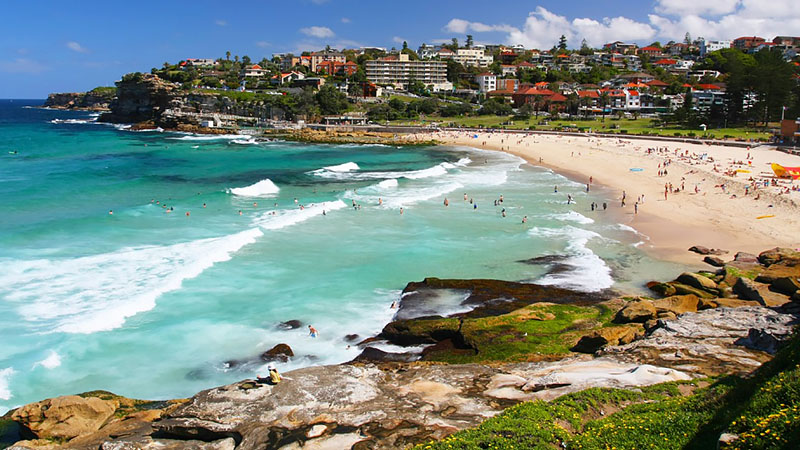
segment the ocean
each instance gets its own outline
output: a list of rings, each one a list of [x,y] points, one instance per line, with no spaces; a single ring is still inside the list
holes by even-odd
[[[574,181],[510,155],[467,148],[364,145],[316,145],[277,141],[257,143],[243,136],[199,136],[166,132],[138,132],[95,122],[97,114],[31,108],[42,101],[0,101],[0,412],[49,397],[101,389],[130,397],[148,399],[176,398],[266,372],[259,355],[279,343],[290,344],[296,357],[276,365],[283,372],[304,366],[348,362],[360,351],[346,342],[345,335],[374,336],[393,318],[391,306],[407,283],[429,277],[521,280],[593,292],[610,289],[641,293],[644,281],[676,273],[677,266],[651,259],[639,248],[647,239],[606,212],[590,210],[590,202],[611,202],[609,193],[598,187],[586,193],[584,180]],[[461,312],[460,298],[440,299],[439,312]],[[554,254],[559,269],[523,261]],[[304,326],[289,330],[280,323],[300,320]],[[308,337],[307,323],[319,330],[318,338]],[[567,193],[576,199],[568,206]]]

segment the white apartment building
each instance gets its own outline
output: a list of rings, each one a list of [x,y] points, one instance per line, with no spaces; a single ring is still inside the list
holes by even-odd
[[[479,86],[480,93],[486,93],[492,91],[497,90],[497,76],[491,73],[486,72],[476,75],[475,79]]]
[[[707,41],[704,39],[700,39],[700,56],[705,57],[709,53],[720,50],[726,48],[731,48],[733,42],[728,40],[711,41]]]
[[[494,62],[494,58],[490,55],[486,55],[484,49],[469,48],[471,49],[458,49],[456,53],[450,52],[444,52],[440,51],[439,54],[440,58],[447,59],[451,59],[465,66],[480,67],[486,67]]]
[[[401,86],[405,86],[412,80],[420,81],[427,86],[433,86],[433,91],[450,90],[454,87],[447,79],[447,66],[445,62],[437,61],[410,60],[407,54],[398,54],[400,55],[374,60],[366,61],[366,74],[369,81],[376,84]]]

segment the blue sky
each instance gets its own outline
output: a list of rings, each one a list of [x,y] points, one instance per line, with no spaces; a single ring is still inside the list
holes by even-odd
[[[711,38],[732,38],[742,34],[787,34],[800,35],[800,13],[791,0],[772,0],[766,9],[763,0],[661,0],[634,2],[618,0],[568,1],[469,0],[451,1],[410,0],[399,2],[352,0],[240,0],[235,2],[162,0],[133,2],[65,1],[6,1],[0,32],[0,98],[43,98],[50,92],[80,91],[111,84],[127,71],[148,71],[153,67],[191,57],[221,57],[226,50],[258,60],[278,52],[321,49],[326,43],[335,47],[398,46],[406,39],[412,48],[427,43],[473,34],[477,42],[521,43],[530,47],[551,47],[561,34],[566,34],[575,47],[585,38],[594,46],[615,39],[645,43],[657,40],[682,39],[686,31]]]

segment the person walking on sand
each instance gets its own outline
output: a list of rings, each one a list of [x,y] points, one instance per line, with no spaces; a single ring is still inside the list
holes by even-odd
[[[634,206],[635,215],[636,214],[638,214],[638,207],[639,203],[637,201]]]
[[[603,210],[605,211],[607,208],[607,204],[605,201],[603,204]]]
[[[312,338],[316,338],[318,334],[318,332],[312,325],[308,325],[309,332],[309,336]]]

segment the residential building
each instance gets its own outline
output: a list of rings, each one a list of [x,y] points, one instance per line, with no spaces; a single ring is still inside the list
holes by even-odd
[[[305,76],[302,72],[292,71],[287,73],[281,73],[276,75],[271,78],[271,83],[276,84],[282,85],[287,84],[291,84],[295,81],[305,79]]]
[[[479,86],[480,93],[486,93],[497,89],[497,77],[494,73],[485,72],[475,76],[475,80]]]
[[[263,68],[257,64],[253,64],[255,65],[248,66],[241,71],[241,76],[246,78],[247,77],[262,77],[268,75],[269,71]]]
[[[437,56],[439,51],[442,48],[439,46],[435,46],[426,44],[422,44],[417,51],[417,55],[422,59],[431,59]]]
[[[714,107],[723,108],[725,103],[725,91],[720,86],[713,84],[702,84],[691,88],[693,101],[692,108],[695,110],[702,112],[709,112]]]
[[[493,63],[494,59],[492,55],[486,55],[483,49],[472,48],[470,49],[459,49],[455,52],[453,52],[448,49],[442,49],[439,53],[439,57],[443,59],[452,59],[467,67],[485,67]]]
[[[214,67],[220,64],[219,62],[213,59],[209,58],[187,58],[180,66],[203,67]]]
[[[346,63],[346,58],[344,54],[340,52],[332,51],[322,51],[320,52],[315,52],[311,53],[310,68],[315,72],[317,71],[317,67],[320,63],[329,61],[334,62]]]
[[[732,48],[732,41],[726,40],[714,40],[708,41],[701,38],[699,42],[700,42],[700,56],[703,57],[712,52],[720,50],[726,48]]]
[[[358,65],[351,61],[345,62],[323,61],[316,66],[315,72],[321,74],[350,76],[356,73],[358,69]]]
[[[766,42],[765,38],[754,36],[751,37],[747,36],[745,37],[739,37],[733,41],[733,47],[745,51],[747,51],[760,45]]]
[[[604,45],[604,49],[614,53],[629,54],[636,55],[638,52],[638,46],[635,44],[627,44],[620,41],[616,41]]]
[[[777,45],[789,47],[796,47],[800,46],[800,37],[786,36],[778,36],[774,38],[772,42]]]
[[[502,71],[501,75],[504,76],[515,75],[517,70],[517,66],[511,65],[501,65],[501,69]]]
[[[447,67],[446,62],[421,60],[411,61],[406,53],[366,62],[366,74],[369,81],[376,84],[407,86],[410,81],[414,80],[422,82],[427,86],[432,86],[434,91],[449,90],[453,88],[452,83],[447,81]]]
[[[520,107],[526,104],[532,105],[537,111],[542,110],[546,110],[553,112],[562,110],[567,99],[564,95],[552,91],[548,89],[543,89],[536,87],[528,87],[520,90],[512,96],[515,107]]]
[[[717,78],[721,76],[720,72],[712,70],[690,70],[687,75],[689,77],[698,80],[707,77],[713,78]]]
[[[280,67],[282,71],[287,72],[291,71],[291,69],[301,64],[301,57],[296,57],[292,55],[287,55],[280,58]]]
[[[639,49],[639,54],[642,55],[646,55],[652,57],[660,57],[663,53],[663,52],[662,48],[653,46],[646,46],[648,47],[643,47]]]

